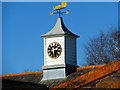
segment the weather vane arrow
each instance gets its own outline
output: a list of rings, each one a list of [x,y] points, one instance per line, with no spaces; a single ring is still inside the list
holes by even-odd
[[[68,14],[69,12],[69,10],[65,10],[67,11],[63,12],[60,10],[66,8],[67,4],[66,2],[61,2],[61,5],[55,6],[53,8],[54,12],[50,12],[50,15],[58,14],[60,18],[61,14],[62,16],[63,14],[64,13]]]

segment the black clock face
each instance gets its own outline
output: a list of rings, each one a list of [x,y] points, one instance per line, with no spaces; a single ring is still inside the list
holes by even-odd
[[[49,57],[56,59],[57,58],[61,55],[62,49],[60,44],[56,42],[54,42],[49,45],[47,50]]]

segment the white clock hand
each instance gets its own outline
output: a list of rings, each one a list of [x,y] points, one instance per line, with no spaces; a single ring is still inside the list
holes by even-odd
[[[51,51],[53,52],[53,56],[54,54],[55,48],[54,50],[53,46]]]

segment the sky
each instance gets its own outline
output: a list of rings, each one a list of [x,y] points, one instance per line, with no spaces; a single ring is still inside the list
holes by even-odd
[[[44,56],[44,52],[43,47],[44,49],[44,44],[43,37],[40,36],[50,31],[54,26],[56,22],[58,15],[49,15],[49,13],[53,11],[52,7],[55,6],[60,5],[60,2],[3,2],[2,5],[2,74],[20,73],[23,72],[35,71],[42,70],[40,66],[43,66]],[[86,64],[85,59],[84,45],[88,43],[90,38],[94,38],[98,36],[100,32],[104,32],[107,33],[111,27],[117,28],[118,26],[118,3],[116,2],[68,2],[67,9],[66,7],[63,11],[67,10],[71,11],[66,15],[67,14],[62,15],[64,23],[69,30],[74,33],[80,36],[81,37],[77,39],[77,62],[79,66],[82,66]]]

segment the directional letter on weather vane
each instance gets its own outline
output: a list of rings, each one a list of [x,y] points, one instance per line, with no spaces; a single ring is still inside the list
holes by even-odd
[[[53,8],[54,11],[57,11],[55,12],[50,12],[50,15],[58,14],[60,18],[61,14],[62,16],[63,14],[64,13],[68,14],[69,12],[69,10],[66,10],[65,12],[61,12],[61,8],[62,9],[66,8],[67,4],[66,2],[62,2],[61,5],[55,6]]]

